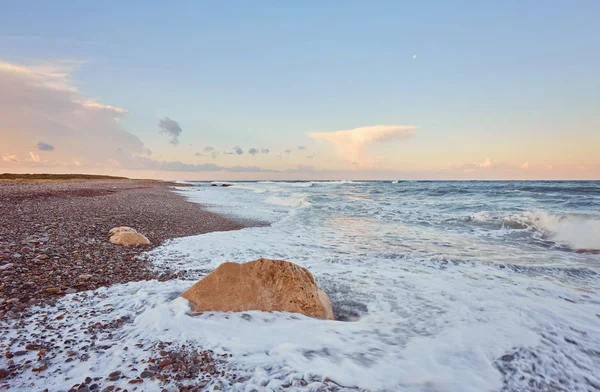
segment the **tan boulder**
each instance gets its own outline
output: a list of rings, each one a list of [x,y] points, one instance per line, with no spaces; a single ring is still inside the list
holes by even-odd
[[[265,259],[260,259],[243,264],[228,262],[223,264],[183,293],[182,297],[190,300],[194,312],[215,311],[229,311],[236,312],[252,310],[269,311],[283,311],[303,314],[310,317],[333,320],[334,318],[331,303],[326,293],[318,287],[312,275],[307,269],[286,261]]]
[[[123,226],[121,227],[117,227],[113,228],[109,231],[109,235],[112,235],[123,232],[132,232],[136,233],[138,232],[134,229],[130,227]]]
[[[145,236],[141,234],[136,232],[126,231],[118,232],[110,237],[110,242],[114,244],[123,245],[150,245],[150,241]]]

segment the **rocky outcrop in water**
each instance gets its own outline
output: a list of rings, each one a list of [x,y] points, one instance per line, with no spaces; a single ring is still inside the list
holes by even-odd
[[[221,265],[215,270],[183,293],[182,297],[190,300],[194,312],[215,311],[231,311],[236,312],[253,310],[268,311],[280,311],[298,313],[311,317],[330,320],[334,319],[331,303],[326,293],[318,287],[312,275],[307,269],[286,261],[260,258],[254,261],[242,264],[229,262]]]

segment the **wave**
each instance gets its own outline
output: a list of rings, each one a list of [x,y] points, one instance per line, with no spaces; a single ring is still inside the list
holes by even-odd
[[[553,185],[533,185],[527,186],[516,187],[508,190],[516,191],[538,193],[568,193],[583,194],[600,195],[600,187],[591,185],[589,186],[583,186]]]
[[[298,195],[292,194],[286,197],[282,197],[273,195],[267,197],[264,201],[269,204],[287,207],[307,207],[313,204],[308,200],[308,195]]]
[[[480,211],[469,216],[468,221],[486,223],[499,224],[503,228],[518,230],[531,230],[538,234],[541,238],[539,239],[549,240],[559,245],[578,251],[590,250],[591,251],[600,249],[600,217],[596,216],[571,214],[556,215],[541,211],[532,212],[528,211],[521,213],[509,215],[508,216],[488,211]]]

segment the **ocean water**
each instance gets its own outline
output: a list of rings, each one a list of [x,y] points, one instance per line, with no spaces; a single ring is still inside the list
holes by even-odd
[[[172,341],[231,354],[230,362],[247,381],[224,387],[234,391],[322,390],[417,391],[598,391],[600,387],[600,182],[246,182],[223,188],[196,182],[197,187],[177,189],[180,193],[218,213],[266,222],[267,226],[175,239],[147,254],[159,269],[183,270],[186,281],[138,282],[99,290],[94,297],[68,296],[57,306],[74,316],[54,327],[73,330],[72,340],[86,340],[75,328],[84,302],[87,323],[101,322],[109,317],[99,311],[109,307],[129,320],[118,332],[99,337],[101,341],[116,344],[102,353],[93,353],[87,362],[53,365],[46,380],[24,375],[11,384],[16,387],[49,385],[57,389],[69,387],[79,374],[103,375],[126,363],[144,358],[156,340]],[[297,314],[250,312],[239,314],[208,313],[192,317],[186,302],[176,296],[225,261],[245,262],[261,257],[284,259],[307,267],[332,301],[337,321],[314,320]],[[52,309],[44,308],[28,322],[31,328]],[[157,384],[146,384],[144,390],[161,390]],[[89,309],[99,309],[89,316]]]

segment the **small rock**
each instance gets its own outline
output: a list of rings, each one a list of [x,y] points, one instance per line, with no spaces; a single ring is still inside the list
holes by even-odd
[[[142,379],[154,377],[155,375],[155,373],[150,371],[143,371],[140,376]]]
[[[61,291],[60,287],[54,287],[50,288],[47,288],[45,291],[50,294],[57,294],[61,292]]]
[[[72,288],[69,288],[63,293],[68,294],[73,294],[77,292],[77,290]]]
[[[45,254],[41,254],[35,257],[37,258],[35,259],[40,260],[45,260],[49,257]]]
[[[167,366],[171,365],[172,361],[169,359],[163,359],[158,365],[158,367],[162,369],[163,368]]]
[[[42,371],[47,370],[48,366],[44,364],[44,365],[41,366],[37,368],[34,368],[33,367],[32,372],[37,373]]]
[[[83,274],[79,276],[79,279],[85,281],[86,281],[92,278],[92,275],[90,274]]]
[[[13,263],[10,263],[0,266],[0,271],[2,270],[6,270],[13,267],[14,265]]]
[[[121,372],[120,371],[116,371],[109,374],[108,378],[110,381],[114,381],[118,380],[121,376]]]

